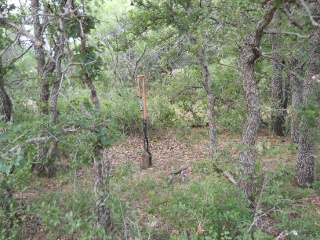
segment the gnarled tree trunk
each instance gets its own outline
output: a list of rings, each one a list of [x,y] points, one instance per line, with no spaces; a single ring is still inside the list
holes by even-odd
[[[294,180],[297,186],[304,187],[314,182],[315,176],[315,157],[314,153],[315,149],[315,143],[313,139],[313,135],[316,125],[317,124],[310,124],[310,119],[308,121],[307,117],[312,118],[312,116],[301,116],[300,126],[299,145],[294,174]],[[320,54],[320,28],[315,27],[311,33],[309,52],[309,63],[307,67],[303,84],[303,93],[302,102],[304,106],[313,105],[318,103],[315,100],[316,95],[315,90],[315,81],[311,78],[319,73],[320,66],[319,62]],[[314,10],[313,14],[316,16],[315,20],[319,22],[320,16],[320,4],[319,2],[314,5]]]
[[[292,96],[291,103],[292,107],[291,122],[291,142],[294,143],[298,143],[299,141],[299,122],[300,124],[299,118],[300,106],[302,102],[302,81],[300,80],[302,68],[302,64],[300,64],[297,56],[294,55],[290,57],[290,61],[289,63],[290,67],[289,72],[289,79],[291,86],[291,92]]]
[[[94,152],[94,166],[93,170],[94,180],[94,190],[96,198],[97,204],[97,225],[107,231],[110,226],[111,222],[110,212],[109,208],[105,206],[105,205],[109,198],[109,187],[110,165],[110,161],[108,157],[108,150],[103,148],[95,147]]]
[[[285,115],[284,102],[282,76],[283,64],[283,60],[278,52],[281,48],[278,34],[273,34],[271,37],[273,54],[272,52],[272,66],[274,73],[271,83],[271,131],[278,136],[284,136],[285,130],[284,126],[285,122]],[[274,19],[278,21],[280,20],[280,16],[276,12]]]
[[[96,199],[96,211],[97,217],[96,222],[96,226],[105,230],[106,234],[111,225],[110,209],[105,205],[109,198],[109,181],[110,161],[108,157],[108,153],[107,149],[97,136],[97,141],[93,143],[94,147],[93,151],[94,153],[93,159],[94,161],[93,171],[94,187],[94,191]],[[83,77],[83,81],[87,86],[90,91],[90,98],[94,109],[98,111],[100,110],[100,103],[97,92],[93,83],[90,75],[86,72]],[[85,25],[84,24],[82,14],[80,14],[75,10],[74,13],[78,21],[81,32],[79,36],[81,40],[81,53],[87,56],[88,50],[86,44],[87,38],[83,30]],[[98,129],[102,128],[107,127],[105,123],[101,126],[95,126],[94,132],[98,135],[100,134]],[[85,63],[81,67],[86,68]],[[72,5],[72,9],[76,8]]]
[[[214,99],[213,90],[211,86],[211,81],[210,74],[208,68],[208,67],[201,56],[199,58],[199,63],[202,69],[203,79],[203,85],[207,95],[207,111],[209,126],[210,147],[209,155],[212,160],[215,156],[216,158],[217,146],[217,139],[215,126],[214,115]]]
[[[209,139],[210,137],[209,155],[212,159],[216,157],[218,142],[217,144],[217,139],[215,123],[214,116],[215,116],[214,107],[214,94],[213,90],[211,86],[211,79],[209,70],[205,58],[206,60],[205,54],[206,56],[205,50],[206,46],[203,46],[199,51],[196,57],[199,64],[201,68],[202,72],[203,79],[202,82],[204,89],[207,95],[207,112],[209,127]],[[189,44],[195,44],[197,40],[191,38],[188,33],[185,31],[183,33],[186,39]]]
[[[0,121],[6,122],[13,121],[13,116],[12,103],[4,87],[4,81],[2,69],[2,59],[0,56]],[[11,185],[7,184],[6,187],[6,191],[2,193],[0,189],[0,194],[4,194],[2,199],[4,200],[2,204],[3,209],[5,209],[8,213],[10,209],[10,206],[9,201],[12,197],[12,192]],[[2,133],[2,129],[0,129],[0,133]],[[2,147],[1,144],[0,147]]]
[[[310,126],[306,116],[302,116],[301,119],[299,129],[300,132],[299,137],[298,153],[297,153],[295,169],[294,174],[294,180],[297,186],[302,187],[306,186],[314,181],[315,173],[314,174],[315,168],[315,157],[314,153],[315,149],[315,144],[312,137],[314,126]],[[312,75],[311,72],[315,72],[316,68],[314,68],[314,63],[309,64],[303,85],[303,105],[310,104],[314,91],[313,80],[311,79]]]
[[[45,55],[43,50],[41,46],[34,45],[34,52],[37,65],[37,70],[39,78],[38,83],[38,100],[37,104],[38,108],[38,114],[41,115],[43,114],[48,115],[48,111],[49,89],[49,85],[46,78],[45,69],[46,62],[45,59]],[[41,24],[39,16],[40,8],[39,0],[31,0],[31,7],[33,16],[33,20],[34,34],[35,38],[40,41],[43,40],[43,28]],[[45,164],[43,163],[48,151],[48,147],[44,147],[39,144],[37,151],[37,162],[34,167],[40,175],[45,175],[46,170],[45,169]]]
[[[34,45],[34,49],[35,57],[37,65],[37,71],[39,76],[38,87],[38,108],[39,114],[44,114],[48,115],[48,102],[50,93],[49,90],[49,85],[48,81],[46,77],[49,71],[48,70],[46,65],[45,54],[43,49],[42,46],[40,46]],[[43,30],[43,25],[41,24],[39,15],[40,11],[40,7],[39,0],[32,0],[31,3],[31,7],[33,16],[34,37],[40,41],[44,41]],[[50,72],[54,70],[49,69],[52,70]]]
[[[52,93],[49,100],[50,108],[50,124],[56,124],[58,115],[57,103],[60,89],[63,76],[61,66],[62,68],[62,58],[64,53],[65,41],[64,34],[60,28],[59,29],[59,42],[57,46],[55,48],[55,65],[56,79],[53,84],[52,91]],[[48,153],[46,157],[47,159],[47,165],[46,163],[48,170],[51,174],[54,174],[55,170],[55,164],[58,146],[59,141],[56,138],[51,144],[48,150]],[[62,12],[63,10],[63,6],[61,6]]]
[[[49,115],[50,84],[49,85],[48,75],[54,71],[56,63],[50,60],[46,61],[46,58],[43,46],[39,45],[34,45],[34,49],[35,57],[37,65],[37,70],[39,78],[38,83],[38,101],[37,103],[39,116],[41,117]],[[56,157],[57,143],[53,143],[51,147],[44,146],[38,143],[37,156],[37,162],[34,167],[37,171],[39,175],[52,176],[55,174],[54,158]],[[31,3],[32,15],[34,31],[34,37],[40,42],[44,42],[44,28],[47,26],[48,20],[47,16],[45,15],[48,11],[48,7],[45,3],[41,9],[39,0],[32,0]],[[43,15],[41,24],[40,17],[40,13]],[[52,105],[56,107],[56,104]],[[55,55],[57,54],[55,51]],[[54,96],[54,98],[58,96]]]
[[[12,104],[11,100],[6,91],[4,85],[4,80],[2,70],[2,60],[0,56],[0,120],[4,121],[5,122],[12,121],[13,119],[13,113]]]
[[[261,118],[260,115],[260,94],[257,80],[254,73],[254,69],[255,61],[260,57],[261,53],[259,49],[260,45],[260,41],[263,35],[263,31],[270,23],[276,10],[274,7],[270,7],[265,10],[263,18],[258,24],[256,29],[252,32],[248,34],[244,41],[240,58],[241,69],[246,103],[246,120],[242,136],[242,140],[243,148],[239,156],[240,167],[239,186],[243,191],[246,197],[252,202],[254,201],[254,194],[253,196],[254,188],[253,182],[254,172],[254,166],[256,154],[255,146]]]

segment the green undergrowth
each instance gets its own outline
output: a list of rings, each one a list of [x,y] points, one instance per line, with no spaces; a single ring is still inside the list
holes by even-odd
[[[320,180],[305,189],[296,188],[293,184],[294,165],[285,161],[279,162],[271,169],[266,170],[263,163],[256,164],[255,205],[251,208],[248,201],[243,197],[243,193],[221,173],[214,172],[213,164],[229,171],[237,180],[237,162],[229,150],[229,143],[220,150],[217,158],[213,161],[209,159],[199,159],[191,164],[191,168],[187,170],[184,183],[179,175],[175,175],[169,185],[168,181],[169,171],[158,167],[141,171],[136,163],[129,161],[115,167],[111,174],[109,199],[105,202],[111,213],[112,228],[108,234],[104,234],[103,230],[95,228],[95,204],[92,179],[87,164],[77,164],[73,166],[73,161],[69,162],[70,166],[59,169],[56,177],[51,179],[39,178],[30,173],[29,164],[17,169],[15,178],[1,178],[0,219],[1,239],[92,239],[96,237],[100,239],[193,239],[274,239],[282,234],[288,239],[319,239],[320,208]],[[262,151],[270,148],[264,144],[260,152],[270,158],[284,159],[293,156],[289,145],[274,153]],[[14,188],[14,199],[4,197],[7,184]],[[180,131],[179,137],[187,142],[191,137]],[[194,137],[200,140],[201,133]]]
[[[212,162],[208,160],[203,160],[192,165],[193,176],[189,176],[183,184],[179,176],[175,177],[171,184],[167,184],[167,176],[148,171],[142,176],[137,172],[113,180],[118,194],[124,198],[130,210],[137,213],[136,220],[141,223],[140,227],[143,231],[154,234],[152,239],[187,239],[186,235],[193,239],[273,239],[281,234],[287,234],[287,239],[318,239],[319,206],[315,204],[311,204],[312,200],[318,201],[319,183],[315,182],[314,186],[304,189],[295,188],[292,184],[292,167],[279,164],[275,170],[269,172],[259,171],[264,176],[257,177],[256,192],[256,204],[253,208],[249,208],[249,203],[244,199],[241,191],[234,185],[227,181],[223,175],[215,173],[212,168]],[[205,231],[199,235],[199,227]],[[256,216],[257,222],[251,226]],[[160,235],[161,232],[171,236]]]

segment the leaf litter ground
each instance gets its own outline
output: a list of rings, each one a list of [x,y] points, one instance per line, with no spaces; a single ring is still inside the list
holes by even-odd
[[[132,208],[138,210],[140,214],[138,222],[142,225],[146,223],[148,216],[146,207],[151,203],[148,193],[141,193],[141,197],[131,197],[133,189],[122,190],[124,185],[129,184],[135,186],[140,182],[150,178],[154,179],[152,184],[165,184],[170,173],[178,169],[183,165],[191,164],[191,166],[186,172],[186,179],[191,179],[197,181],[201,181],[202,177],[199,173],[195,174],[192,170],[192,166],[196,163],[208,159],[209,140],[207,136],[207,129],[198,128],[196,129],[185,129],[177,131],[167,129],[162,132],[149,132],[149,149],[152,154],[153,164],[152,168],[145,170],[140,170],[139,167],[143,145],[143,136],[128,136],[115,145],[110,148],[109,155],[112,162],[111,168],[111,174],[115,174],[119,169],[129,165],[134,168],[130,178],[123,178],[123,182],[116,183],[114,187],[119,189],[119,193],[122,201]],[[261,157],[263,170],[269,171],[283,164],[293,167],[295,158],[295,150],[289,147],[289,139],[283,138],[275,138],[264,133],[259,136],[257,147]],[[51,179],[41,179],[41,184],[37,186],[31,186],[23,191],[14,193],[18,200],[22,202],[29,201],[37,197],[41,194],[48,194],[55,191],[69,191],[74,187],[70,180],[61,178],[55,178]],[[237,165],[238,157],[238,145],[242,139],[238,136],[233,134],[224,133],[219,136],[219,152],[226,151],[231,154],[227,161],[232,164]],[[165,220],[161,218],[158,214],[153,214],[149,224],[154,230],[165,230],[170,233],[175,233],[175,229],[165,224]],[[316,207],[316,212],[320,213],[320,200],[319,196],[315,195],[294,201],[292,204],[308,204]],[[272,226],[274,222],[270,216],[266,215],[265,217],[260,219],[261,230],[275,235],[280,233],[270,231],[270,225]],[[40,239],[46,235],[49,231],[44,231],[36,220],[30,222],[31,225],[37,222],[36,229],[30,230],[31,239]],[[82,167],[77,170],[76,175],[89,185],[91,181],[90,169]],[[63,159],[60,163],[60,168],[64,169],[68,168],[68,163],[67,159]],[[174,182],[183,188],[179,175]],[[195,232],[200,227],[195,226]],[[224,158],[219,160],[223,164]],[[285,151],[283,145],[287,146]]]

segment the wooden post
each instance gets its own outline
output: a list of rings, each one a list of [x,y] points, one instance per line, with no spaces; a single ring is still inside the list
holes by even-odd
[[[141,114],[143,131],[144,135],[144,149],[142,153],[142,157],[140,166],[142,170],[151,167],[152,165],[152,157],[150,152],[149,151],[147,133],[147,112],[146,97],[145,80],[145,76],[143,75],[138,75],[137,78],[138,88],[138,92],[140,108]]]

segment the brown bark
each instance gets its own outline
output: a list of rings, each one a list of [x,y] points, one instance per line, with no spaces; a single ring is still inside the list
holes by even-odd
[[[274,72],[271,83],[271,130],[275,135],[280,136],[284,136],[285,130],[284,126],[285,122],[285,111],[284,107],[285,107],[283,92],[282,74],[283,66],[283,61],[281,57],[278,52],[281,48],[278,34],[272,34],[271,37],[273,54],[272,52],[272,67]],[[280,20],[279,14],[275,13],[274,19],[278,21]]]
[[[61,67],[62,61],[62,57],[64,52],[65,40],[64,36],[62,32],[59,32],[59,42],[58,46],[55,47],[55,61],[56,79],[53,84],[52,91],[52,93],[49,100],[50,110],[50,124],[54,125],[57,121],[58,113],[57,104],[60,88],[61,82],[63,77]],[[58,146],[59,142],[57,138],[54,139],[56,140],[52,142],[48,150],[47,156],[46,157],[47,159],[46,170],[49,174],[50,175],[54,175],[56,169],[55,168],[55,164],[57,153]]]
[[[265,9],[264,17],[258,24],[255,30],[247,35],[244,41],[240,58],[244,92],[245,92],[246,106],[246,120],[242,136],[243,148],[239,158],[240,165],[239,186],[243,191],[246,197],[252,202],[254,201],[253,191],[254,192],[253,178],[254,176],[254,166],[256,154],[255,146],[261,118],[260,115],[260,94],[257,80],[254,73],[254,69],[255,61],[259,58],[261,54],[259,49],[260,45],[260,41],[263,35],[263,30],[268,26],[272,19],[276,8],[271,6]]]
[[[99,109],[100,107],[100,102],[98,97],[97,92],[93,83],[92,82],[92,81],[89,75],[87,74],[85,74],[84,78],[84,82],[87,86],[90,91],[90,98],[92,102],[94,109]]]
[[[296,185],[300,187],[304,187],[313,182],[315,177],[315,157],[314,153],[315,149],[315,144],[312,139],[312,136],[314,127],[309,125],[306,116],[302,116],[301,119],[299,129],[300,132],[299,137],[298,153],[297,153],[295,169],[294,174],[294,180]],[[310,73],[316,70],[313,65],[315,64],[310,64],[307,70],[308,73],[306,74],[304,83],[303,84],[303,105],[310,104],[311,102],[310,98],[312,97],[314,89],[313,82],[311,79],[311,75]]]
[[[285,126],[284,128],[285,120],[285,114],[284,103],[282,86],[282,82],[281,75],[283,67],[281,65],[281,59],[279,55],[275,53],[273,57],[277,59],[273,61],[273,68],[275,72],[273,78],[272,76],[271,91],[271,110],[272,108],[271,117],[271,130],[275,135],[280,136],[284,136],[285,132]]]
[[[45,74],[45,66],[46,62],[44,53],[42,50],[42,46],[34,45],[34,53],[37,64],[37,70],[39,78],[38,83],[38,115],[44,114],[48,114],[49,85],[46,83]],[[33,20],[34,34],[35,38],[39,41],[39,40],[43,39],[42,34],[42,28],[38,14],[39,10],[39,0],[31,0],[31,6],[33,17],[32,15]],[[43,162],[48,151],[49,148],[38,145],[37,154],[37,162],[34,167],[38,172],[39,174],[44,175],[45,173],[45,166],[41,163]]]
[[[312,118],[312,116],[301,116],[300,126],[299,145],[294,174],[294,180],[297,186],[301,187],[305,187],[315,181],[315,143],[313,139],[313,134],[316,130],[316,124],[310,124],[310,119],[308,120],[307,118]],[[311,35],[312,37],[310,38],[309,63],[306,71],[304,80],[303,85],[303,93],[302,102],[304,106],[319,104],[315,100],[316,95],[315,90],[315,83],[312,77],[319,73],[320,63],[319,65],[320,49],[320,28],[314,28]],[[320,17],[320,3],[314,4],[314,15],[317,16],[316,20],[318,21]]]
[[[38,87],[38,108],[39,114],[48,114],[49,86],[49,85],[46,78],[46,65],[45,54],[43,50],[42,46],[34,45],[34,49],[35,57],[37,64],[37,71],[39,76]],[[43,41],[43,27],[40,21],[39,15],[38,14],[40,10],[39,1],[40,0],[32,0],[31,2],[31,6],[33,17],[34,37],[39,41]]]
[[[84,75],[83,81],[87,86],[90,91],[90,98],[92,102],[94,110],[95,109],[99,109],[100,107],[100,103],[99,99],[97,95],[97,92],[91,78],[90,74],[86,71],[86,72]],[[81,52],[83,55],[87,55],[88,54],[86,45],[87,41],[87,37],[84,31],[84,26],[83,19],[76,11],[76,16],[78,19],[80,30],[80,34],[79,34],[81,41]],[[83,67],[86,68],[85,64]]]
[[[203,85],[207,95],[207,105],[209,128],[210,145],[210,149],[209,154],[212,159],[216,157],[217,147],[217,139],[215,126],[214,115],[214,99],[213,90],[211,87],[211,81],[210,74],[208,68],[208,67],[202,59],[202,57],[199,57],[199,62],[202,69],[203,77]]]
[[[209,126],[209,130],[210,146],[209,155],[212,159],[216,157],[218,143],[217,142],[216,130],[214,118],[215,114],[214,109],[214,94],[213,90],[211,86],[211,79],[210,74],[207,63],[206,64],[205,57],[205,49],[204,51],[205,46],[203,46],[203,47],[198,53],[196,57],[199,64],[201,68],[202,72],[203,79],[202,83],[205,91],[207,95],[207,113]],[[191,38],[188,33],[185,30],[183,33],[189,44],[196,44],[196,40]]]
[[[12,121],[13,119],[13,113],[12,104],[11,100],[6,91],[4,85],[4,80],[2,70],[2,60],[0,56],[0,120],[4,121],[5,122]]]
[[[215,123],[214,116],[215,116],[214,107],[215,100],[214,95],[214,91],[211,86],[211,78],[206,58],[206,45],[205,43],[196,54],[196,59],[201,68],[202,72],[202,76],[203,78],[202,83],[205,91],[207,95],[207,112],[209,128],[210,145],[209,148],[209,155],[212,159],[216,157],[218,142],[217,144],[217,139]],[[197,44],[197,39],[192,36],[192,31],[182,30],[182,33],[186,39],[189,44],[193,45]],[[170,4],[170,8],[173,20],[176,21],[177,17],[175,16],[175,12],[172,4]],[[187,8],[185,8],[186,14],[190,14],[191,5]],[[215,165],[216,170],[220,171]]]
[[[94,166],[93,170],[94,182],[94,190],[96,198],[97,204],[97,226],[103,228],[106,232],[110,226],[111,222],[110,212],[109,208],[105,206],[108,200],[109,196],[109,187],[110,165],[110,161],[108,157],[108,153],[107,149],[99,148],[101,147],[96,146],[94,150]]]
[[[12,22],[6,17],[4,16],[0,13],[0,25],[6,25],[13,29],[14,29],[20,34],[28,38],[36,47],[40,48],[43,46],[44,42],[40,39],[40,40],[38,39],[27,30],[20,26]]]
[[[2,68],[2,59],[0,55],[0,121],[6,122],[13,121],[13,115],[12,104],[11,100],[6,91],[4,85],[4,78]],[[6,190],[2,192],[0,189],[0,194],[3,194],[2,201],[3,199],[2,205],[3,209],[7,211],[8,213],[10,210],[10,201],[12,197],[12,191],[11,184],[7,184],[6,186]],[[10,224],[12,224],[12,220],[10,218]],[[0,133],[2,133],[2,130],[0,130]],[[2,147],[1,145],[0,143],[0,147]]]
[[[108,156],[107,157],[108,152],[106,146],[105,148],[98,138],[94,145],[94,154],[93,158],[94,162],[93,172],[94,184],[94,190],[96,199],[97,215],[96,226],[102,228],[107,232],[110,227],[111,223],[110,210],[106,205],[106,203],[109,198],[109,180],[110,162]],[[100,110],[100,103],[97,92],[91,78],[87,70],[83,77],[83,81],[87,86],[90,91],[90,98],[92,102],[94,110]],[[76,17],[78,21],[80,29],[81,49],[81,53],[85,55],[87,54],[87,49],[86,44],[87,38],[84,31],[83,17],[79,15],[77,11],[74,11]],[[84,64],[80,67],[85,68],[87,67]],[[71,6],[74,10],[74,6]],[[97,135],[99,133],[95,131]]]
[[[301,77],[302,66],[302,64],[300,64],[297,56],[294,55],[290,57],[290,61],[289,63],[290,67],[289,72],[289,79],[291,86],[292,99],[291,102],[292,107],[291,122],[291,142],[294,143],[298,143],[299,141],[299,122],[300,124],[299,118],[300,106],[302,102],[302,86],[303,88],[302,81],[298,78]]]
[[[45,54],[43,50],[41,45],[34,45],[34,52],[37,65],[37,70],[39,79],[38,80],[38,100],[37,104],[39,117],[43,114],[48,115],[49,85],[46,78],[46,65]],[[37,149],[37,153],[36,157],[38,162],[32,168],[36,169],[39,175],[46,175],[53,176],[52,170],[53,168],[49,164],[44,163],[48,152],[48,147],[43,146],[40,144],[38,144]],[[32,0],[31,3],[32,16],[33,20],[34,33],[34,37],[39,41],[43,41],[43,29],[42,25],[40,21],[39,14],[40,9],[39,0]]]
[[[46,55],[42,46],[43,45],[34,45],[34,49],[35,57],[37,65],[37,70],[39,78],[38,83],[38,113],[40,117],[45,115],[49,115],[49,107],[50,89],[50,85],[47,76],[54,71],[56,66],[57,62],[53,62],[50,58],[47,62],[46,59]],[[54,164],[55,160],[58,143],[56,141],[49,147],[38,145],[37,156],[37,163],[33,166],[37,171],[39,175],[53,176],[55,172],[55,168]],[[39,15],[40,11],[41,12],[39,0],[32,0],[31,3],[32,14],[34,31],[34,37],[39,41],[45,42],[43,36],[45,29],[45,27],[48,23],[48,18],[44,15],[41,23]],[[58,94],[57,91],[51,98],[50,102],[51,104],[51,123],[55,124],[56,118],[56,105]],[[48,12],[46,3],[42,9],[42,13],[44,14]],[[55,57],[56,59],[58,49],[55,49]],[[55,89],[57,86],[52,87]]]

